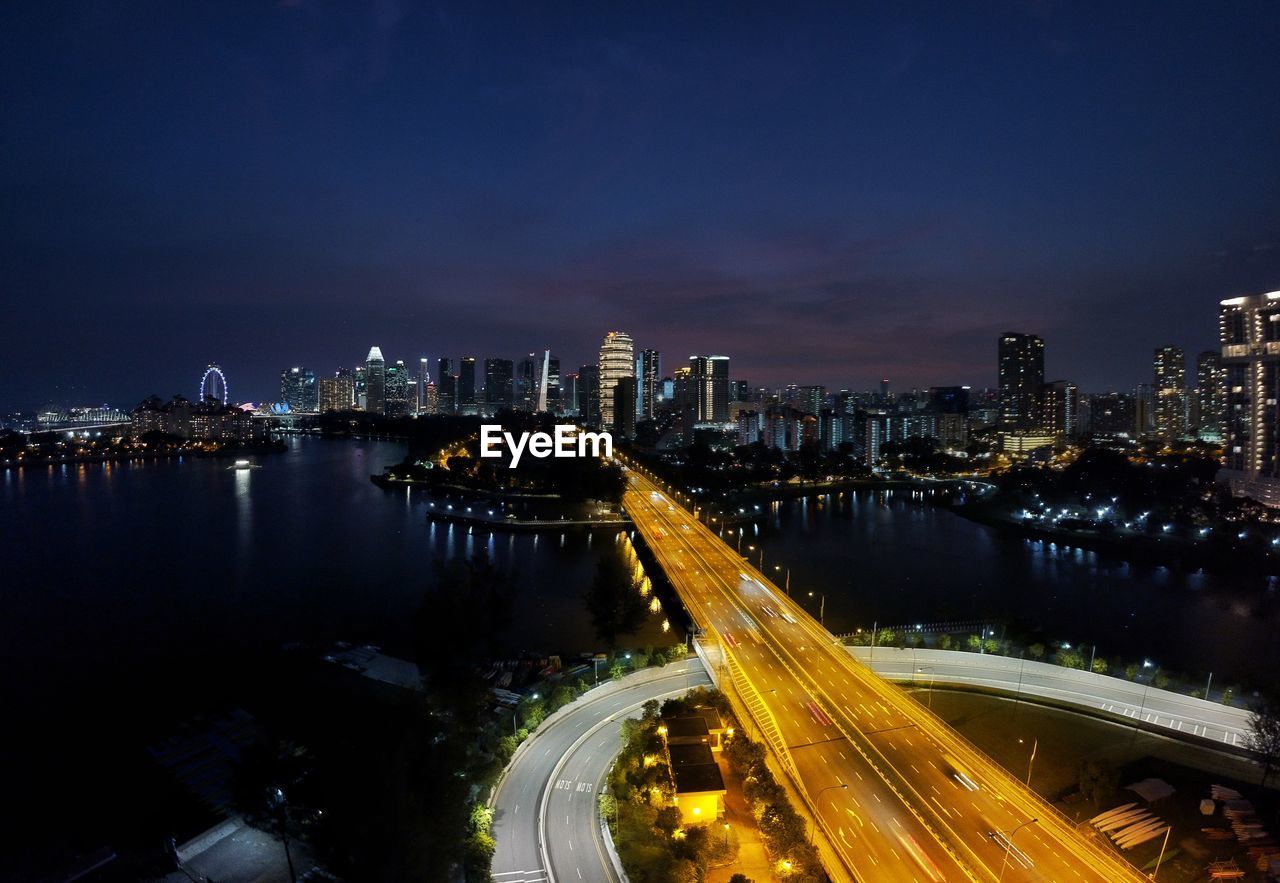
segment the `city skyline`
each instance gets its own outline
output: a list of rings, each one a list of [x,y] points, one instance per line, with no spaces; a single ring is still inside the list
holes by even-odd
[[[1145,377],[1151,346],[1212,349],[1209,322],[1217,299],[1273,291],[1280,276],[1275,120],[1280,119],[1272,53],[1278,24],[1262,5],[1219,10],[1117,9],[1104,27],[1083,9],[1028,6],[1001,13],[761,15],[695,10],[644,25],[615,10],[562,19],[402,7],[383,14],[287,4],[243,16],[176,6],[137,11],[66,7],[53,17],[16,4],[3,10],[6,127],[2,185],[9,197],[2,257],[13,296],[1,336],[0,400],[9,408],[188,388],[186,365],[218,360],[262,390],[286,363],[323,366],[361,339],[413,358],[445,328],[455,352],[522,353],[532,341],[566,341],[565,364],[586,363],[600,327],[621,327],[671,353],[730,352],[744,377],[864,387],[887,375],[900,387],[989,382],[988,339],[1014,327],[1057,342],[1046,371],[1095,390]]]

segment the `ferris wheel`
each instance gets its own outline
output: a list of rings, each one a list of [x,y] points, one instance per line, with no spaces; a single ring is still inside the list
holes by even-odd
[[[216,363],[211,363],[204,372],[200,384],[199,401],[203,402],[209,396],[225,404],[228,402],[228,389],[225,376],[221,368]]]

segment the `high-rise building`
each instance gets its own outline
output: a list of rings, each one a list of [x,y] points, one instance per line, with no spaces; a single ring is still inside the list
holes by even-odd
[[[558,409],[561,394],[560,385],[560,363],[558,358],[552,356],[548,349],[534,362],[534,411],[553,411]]]
[[[694,419],[698,422],[709,422],[724,423],[729,420],[729,403],[728,390],[729,358],[725,356],[695,356],[690,356],[690,383],[691,403],[694,413]]]
[[[416,404],[415,413],[419,415],[429,413],[427,406],[427,391],[431,383],[428,359],[425,357],[420,358],[418,376],[415,386]]]
[[[1210,350],[1199,353],[1196,364],[1197,383],[1196,398],[1196,414],[1195,429],[1199,438],[1209,441],[1220,441],[1222,437],[1222,424],[1225,396],[1224,372],[1220,352]]]
[[[499,410],[513,408],[513,360],[497,358],[486,358],[485,363],[485,385],[484,389],[486,412],[491,415],[496,414]]]
[[[281,401],[288,405],[290,411],[308,413],[315,412],[318,408],[318,392],[315,374],[311,369],[296,366],[281,371]]]
[[[564,375],[561,385],[561,406],[564,413],[573,416],[578,415],[578,402],[579,376],[577,372]]]
[[[349,411],[354,405],[354,379],[351,372],[345,368],[339,368],[333,378],[321,378],[318,383],[318,405],[321,412]]]
[[[1040,396],[1044,381],[1044,342],[1038,335],[1009,332],[1000,337],[998,349],[999,428],[1002,433],[1024,432],[1038,429],[1041,415]]]
[[[577,399],[576,403],[579,419],[582,424],[589,427],[600,427],[601,421],[599,394],[600,389],[599,370],[598,365],[584,365],[579,368],[577,386]]]
[[[826,394],[825,386],[820,385],[800,386],[797,407],[808,413],[819,415],[825,406]]]
[[[437,404],[436,413],[451,415],[457,413],[458,398],[457,393],[457,376],[453,374],[452,360],[448,358],[439,358],[437,365]]]
[[[1221,302],[1219,328],[1226,394],[1223,421],[1224,466],[1218,473],[1218,480],[1227,483],[1234,494],[1250,497],[1270,507],[1280,507],[1280,393],[1280,290],[1265,294],[1227,299]]]
[[[376,414],[385,414],[386,409],[385,384],[386,377],[385,373],[386,369],[385,361],[379,347],[373,346],[370,350],[365,363],[365,411]]]
[[[409,413],[410,405],[410,380],[409,371],[403,360],[399,360],[393,365],[387,366],[385,372],[385,414],[389,416],[405,416]]]
[[[473,415],[477,413],[476,380],[476,357],[464,357],[460,360],[457,384],[457,413]]]
[[[1097,442],[1112,442],[1130,439],[1134,437],[1136,420],[1134,396],[1125,393],[1109,392],[1089,396],[1089,419],[1087,430]]]
[[[1154,413],[1156,434],[1167,443],[1178,439],[1186,433],[1186,397],[1185,354],[1179,346],[1164,346],[1154,350]]]
[[[1075,384],[1065,381],[1054,381],[1043,385],[1041,392],[1041,426],[1044,431],[1051,434],[1058,440],[1075,438],[1079,432],[1078,414],[1079,410],[1078,389]]]
[[[602,425],[606,429],[615,430],[614,395],[614,388],[620,380],[626,377],[634,377],[634,346],[631,336],[625,332],[611,331],[604,336],[599,353],[599,405]]]
[[[731,402],[748,402],[752,401],[750,383],[745,380],[731,380],[729,384],[729,397]]]
[[[362,363],[357,365],[353,373],[353,380],[354,396],[353,403],[355,408],[359,410],[365,410],[367,399],[367,367]]]
[[[634,439],[636,431],[637,393],[637,382],[635,376],[626,376],[619,379],[615,385],[613,393],[615,422],[613,432],[619,438],[628,440]]]
[[[638,362],[637,376],[640,384],[640,391],[639,414],[642,419],[650,420],[655,417],[660,394],[661,362],[659,350],[647,349],[642,352]]]

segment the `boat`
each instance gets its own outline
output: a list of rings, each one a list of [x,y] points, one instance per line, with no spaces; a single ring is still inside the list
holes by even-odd
[[[228,467],[233,470],[245,470],[255,468],[259,468],[249,460],[245,459],[237,459],[231,467]]]

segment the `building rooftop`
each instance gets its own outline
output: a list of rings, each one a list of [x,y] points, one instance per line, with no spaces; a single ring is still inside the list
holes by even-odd
[[[668,740],[691,738],[697,738],[704,739],[708,737],[710,732],[706,719],[698,714],[680,717],[663,719],[668,731]]]

